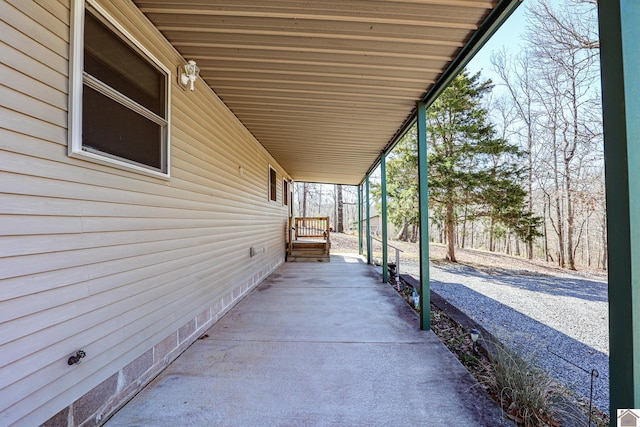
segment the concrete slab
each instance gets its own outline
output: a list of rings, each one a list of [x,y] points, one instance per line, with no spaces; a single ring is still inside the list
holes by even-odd
[[[457,425],[490,426],[511,425],[503,418],[500,409],[482,393],[477,383],[432,332],[419,331],[418,317],[401,299],[390,286],[380,283],[380,276],[359,258],[334,256],[329,264],[286,263],[207,332],[209,337],[195,343],[144,390],[106,423],[107,427],[134,426],[404,426],[412,425],[437,426]]]

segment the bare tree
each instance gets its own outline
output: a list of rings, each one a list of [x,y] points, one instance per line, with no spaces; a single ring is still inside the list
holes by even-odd
[[[509,94],[518,118],[524,125],[524,139],[526,143],[527,163],[527,177],[528,207],[529,211],[534,212],[533,197],[533,156],[534,130],[538,113],[536,106],[537,101],[535,91],[536,79],[531,70],[531,58],[529,52],[525,51],[509,61],[505,52],[501,51],[493,55],[491,59],[493,67],[500,77]],[[533,259],[533,239],[527,243],[527,259]]]
[[[303,182],[303,192],[302,201],[303,199],[302,206],[302,217],[307,217],[307,201],[309,188],[309,184],[305,182],[304,184]]]
[[[540,91],[540,96],[546,115],[544,121],[542,121],[542,127],[546,130],[546,134],[548,143],[546,148],[551,157],[547,164],[551,165],[552,180],[553,186],[553,198],[556,216],[555,221],[550,220],[557,237],[557,261],[559,266],[564,268],[566,264],[566,235],[564,225],[565,221],[562,185],[563,176],[560,167],[558,153],[559,153],[560,135],[562,125],[561,118],[561,111],[562,107],[561,96],[561,90],[558,85],[558,72],[551,72],[547,71],[544,75],[542,88],[536,89]],[[547,193],[550,208],[551,206],[551,196]],[[549,215],[551,220],[551,209],[549,209]]]
[[[571,10],[567,8],[553,8],[545,1],[541,1],[530,9],[529,17],[530,25],[528,33],[529,44],[532,55],[536,60],[535,65],[539,70],[545,72],[548,78],[551,73],[552,79],[546,79],[546,83],[554,86],[552,94],[560,107],[557,111],[559,121],[554,131],[559,131],[559,153],[562,164],[562,177],[566,211],[566,239],[568,268],[575,270],[576,232],[576,216],[574,198],[574,178],[580,176],[580,162],[574,162],[581,152],[590,150],[594,132],[589,129],[592,125],[582,113],[594,107],[593,87],[598,75],[598,47],[594,24],[595,20],[594,11],[587,2],[575,3]]]
[[[575,269],[577,257],[584,264],[588,264],[592,251],[604,252],[606,244],[596,237],[591,223],[596,212],[604,211],[603,198],[593,198],[602,166],[601,113],[598,80],[599,64],[596,10],[596,0],[571,0],[565,6],[553,6],[546,0],[528,3],[526,42],[522,53],[511,57],[502,52],[493,55],[492,61],[516,113],[512,126],[517,132],[519,141],[527,152],[527,183],[529,209],[536,210],[544,216],[542,250],[546,259],[552,259],[561,266]],[[534,242],[527,247],[527,257],[533,257]],[[555,232],[549,235],[547,226]],[[509,248],[508,238],[504,244]],[[555,245],[555,251],[549,249]]]
[[[344,213],[343,194],[343,190],[342,185],[338,184],[335,186],[336,198],[337,209],[336,230],[337,232],[342,233],[344,232]]]

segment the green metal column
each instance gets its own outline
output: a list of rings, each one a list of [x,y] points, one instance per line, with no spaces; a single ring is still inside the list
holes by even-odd
[[[421,299],[420,304],[420,324],[422,330],[430,330],[430,293],[429,260],[428,203],[428,175],[426,129],[426,104],[423,102],[418,102],[417,107],[417,134],[418,156],[419,186],[419,206],[420,228],[420,295]]]
[[[366,213],[366,233],[365,238],[366,236],[367,256],[367,264],[371,264],[372,262],[371,234],[370,223],[370,206],[369,183],[369,176],[367,175],[365,183],[365,199],[366,207],[365,205]]]
[[[386,180],[386,156],[383,152],[380,159],[381,161],[380,165],[381,171],[381,215],[382,237],[382,273],[383,283],[387,283],[389,278],[388,269],[388,251],[387,242],[388,238],[387,233],[387,203]]]
[[[358,251],[359,255],[363,255],[363,249],[362,226],[362,182],[358,187]]]
[[[600,35],[605,163],[608,237],[609,284],[610,384],[610,404],[611,426],[616,425],[616,409],[640,408],[640,174],[637,169],[640,164],[640,55],[640,3],[636,0],[608,0],[598,2]]]

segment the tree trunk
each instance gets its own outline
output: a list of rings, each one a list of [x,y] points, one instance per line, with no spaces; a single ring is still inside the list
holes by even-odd
[[[344,233],[344,207],[342,193],[342,185],[336,185],[337,201],[337,233]]]
[[[446,204],[446,218],[445,222],[446,228],[446,234],[448,246],[447,252],[446,259],[451,262],[457,262],[455,255],[455,237],[454,235],[455,231],[454,204],[450,202]]]
[[[491,219],[489,233],[489,250],[490,252],[494,252],[495,251],[494,242],[494,221],[492,217]]]
[[[547,225],[547,217],[546,219],[547,211],[547,205],[546,201],[543,205],[543,222],[542,220],[543,228],[543,247],[545,259],[545,262],[549,262],[549,250],[548,246]]]
[[[465,248],[466,231],[467,215],[467,206],[465,205],[464,215],[463,220],[462,230],[461,243],[460,247],[463,248]]]
[[[567,242],[568,268],[571,270],[576,270],[575,263],[573,238],[575,225],[574,224],[575,220],[574,216],[571,183],[571,178],[569,168],[569,163],[565,163],[565,184],[567,204]]]
[[[555,129],[553,135],[553,143],[554,177],[555,196],[557,220],[556,231],[558,238],[558,265],[563,268],[565,267],[565,254],[563,221],[564,222],[560,197],[560,189],[557,153],[557,137]]]
[[[308,187],[308,183],[306,182],[304,183],[303,184],[303,202],[302,213],[302,217],[307,217],[307,207]]]
[[[528,113],[527,128],[528,132],[527,139],[527,143],[528,173],[528,208],[530,212],[533,212],[533,195],[532,191],[533,175],[533,165],[532,152],[533,142],[532,123],[531,110],[529,105]],[[527,250],[527,256],[529,260],[533,260],[533,239],[530,239],[528,243]]]
[[[591,267],[592,261],[592,256],[591,252],[592,252],[590,241],[590,214],[588,214],[586,220],[586,252],[587,264],[590,268]]]
[[[575,79],[572,79],[572,93],[573,115],[573,140],[571,143],[565,142],[564,168],[565,180],[565,187],[567,203],[567,249],[569,268],[571,270],[576,270],[575,263],[573,238],[574,236],[575,222],[572,190],[572,178],[570,164],[573,158],[578,142],[578,134],[579,130],[578,125],[578,111],[576,93],[576,84]]]
[[[472,249],[475,248],[474,243],[474,231],[475,221],[472,221],[471,226],[471,247]]]
[[[396,240],[405,241],[409,240],[408,239],[408,231],[409,223],[405,221],[402,228],[396,237]]]

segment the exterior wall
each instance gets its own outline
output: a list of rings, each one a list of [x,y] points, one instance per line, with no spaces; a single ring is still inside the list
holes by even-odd
[[[370,218],[370,224],[371,234],[377,236],[381,236],[382,230],[382,219],[380,215],[376,214]],[[391,239],[395,238],[399,231],[395,228],[391,222],[387,222],[387,229],[388,237],[391,241]],[[363,230],[366,230],[366,219],[362,219],[362,224]],[[358,226],[357,221],[353,226],[356,231]]]
[[[284,236],[288,209],[282,206],[282,178],[287,174],[204,83],[198,80],[195,92],[183,90],[172,75],[171,126],[171,177],[169,181],[67,157],[67,133],[70,0],[0,0],[0,277],[0,425],[94,425],[146,383],[218,319],[232,305],[284,261]],[[104,7],[172,71],[184,61],[128,0],[103,0]],[[278,203],[268,201],[269,164],[278,171]],[[87,355],[79,365],[68,366],[67,358],[81,348]],[[258,247],[257,256],[249,257],[250,247]]]

